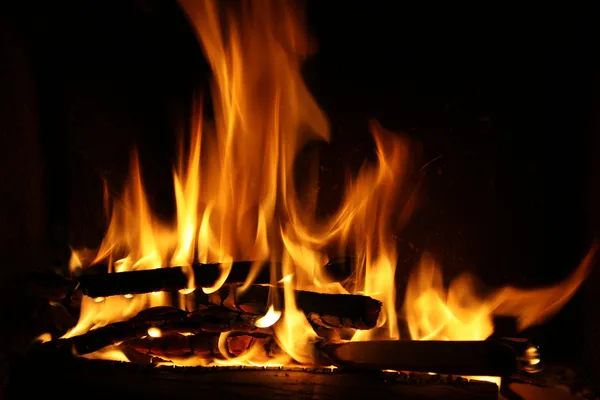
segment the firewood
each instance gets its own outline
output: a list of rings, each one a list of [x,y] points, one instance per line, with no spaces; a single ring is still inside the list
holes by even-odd
[[[147,337],[132,340],[124,343],[124,345],[140,353],[158,357],[166,360],[177,359],[183,359],[195,356],[211,361],[224,358],[218,347],[219,335],[213,333],[204,332],[193,335],[172,334],[156,338]],[[224,342],[228,358],[239,356],[251,349],[255,349],[255,356],[266,360],[282,353],[272,336],[261,334],[251,334],[235,332],[229,334]]]
[[[204,358],[213,358],[219,354],[218,345],[218,335],[207,333],[201,333],[194,335],[186,336],[179,334],[168,335],[157,338],[141,338],[128,341],[123,344],[124,347],[130,348],[140,353],[167,359],[171,357],[183,358],[190,357],[195,355]]]
[[[191,331],[199,329],[204,332],[213,332],[217,333],[233,331],[242,332],[260,332],[270,334],[271,328],[257,328],[255,324],[259,316],[235,311],[220,307],[211,307],[210,309],[191,312],[188,316],[188,323],[190,327],[197,327]]]
[[[105,297],[115,295],[137,294],[161,291],[175,291],[188,288],[188,280],[181,266],[165,268],[114,273],[107,273],[85,274],[80,277],[80,288],[85,295],[92,297]],[[206,288],[214,286],[221,275],[222,268],[230,266],[216,264],[197,264],[193,266],[195,288]],[[325,265],[324,269],[332,281],[342,281],[349,277],[352,271],[352,260],[347,258],[340,258],[331,261]],[[225,282],[232,283],[244,283],[249,274],[253,263],[248,261],[240,261],[231,263],[231,270]],[[266,284],[271,282],[271,273],[268,263],[264,262],[254,282],[258,284]],[[282,279],[280,266],[276,263],[274,282]]]
[[[367,296],[343,294],[326,294],[295,290],[296,306],[305,313],[309,321],[319,326],[327,328],[341,328],[370,329],[376,326],[382,303]],[[239,286],[235,285],[224,285],[221,289],[205,297],[207,303],[219,305],[235,310],[251,314],[263,315],[267,312],[269,304],[269,290],[275,290],[279,299],[284,299],[283,288],[257,285],[252,285],[243,294],[237,294]]]
[[[507,342],[496,340],[474,341],[418,341],[388,340],[386,341],[376,341],[333,343],[322,342],[318,347],[317,353],[322,357],[321,363],[365,369],[407,371],[420,372],[430,372],[443,374],[481,376],[509,376],[519,369],[516,349]]]
[[[379,400],[398,399],[422,400],[429,399],[461,400],[470,399],[485,400],[498,399],[498,387],[493,383],[470,380],[454,376],[434,375],[423,373],[400,373],[376,371],[353,371],[341,368],[282,368],[242,367],[202,367],[168,368],[118,362],[71,357],[63,360],[52,358],[37,360],[26,359],[12,365],[6,398],[19,399],[38,396],[40,388],[44,388],[44,392],[48,397],[58,396],[63,400],[80,399],[82,395],[91,393],[94,398],[118,398],[163,399],[177,396],[182,399],[195,398],[276,400],[284,398],[321,399],[344,399],[375,398]]]
[[[80,335],[64,339],[59,339],[41,344],[36,351],[43,352],[54,351],[73,352],[80,355],[88,354],[117,343],[143,337],[148,335],[149,329],[154,328],[159,330],[161,334],[210,332],[217,333],[232,331],[249,332],[268,334],[272,332],[267,328],[260,329],[255,326],[257,316],[247,315],[218,307],[214,307],[189,313],[172,307],[154,307],[142,311],[128,321],[117,322],[92,330]]]

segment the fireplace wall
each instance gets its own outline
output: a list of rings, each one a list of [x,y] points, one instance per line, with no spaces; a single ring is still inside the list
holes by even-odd
[[[308,1],[309,21],[321,49],[305,70],[310,86],[332,121],[333,139],[330,148],[322,150],[322,162],[329,167],[322,177],[327,198],[335,199],[341,192],[333,183],[343,174],[340,163],[356,166],[373,151],[366,129],[367,118],[376,117],[389,128],[404,131],[422,144],[421,165],[435,159],[428,167],[418,209],[411,224],[397,236],[401,253],[398,277],[399,294],[420,251],[430,250],[440,259],[448,276],[469,269],[490,285],[510,283],[531,286],[562,280],[577,264],[598,231],[598,171],[597,106],[597,74],[595,28],[586,10],[543,10],[542,14],[510,10],[422,9],[408,5],[399,11],[360,2],[342,7]],[[18,279],[31,265],[64,265],[70,245],[95,245],[101,238],[105,224],[102,208],[102,179],[106,179],[113,191],[118,191],[127,171],[130,148],[137,143],[152,205],[167,216],[172,210],[170,167],[174,159],[175,133],[185,130],[192,85],[205,87],[208,70],[194,39],[175,5],[166,1],[92,2],[36,6],[18,5],[1,13],[1,86],[3,135],[1,228],[3,307],[15,320],[20,317]],[[554,320],[532,332],[545,346],[550,357],[581,364],[586,356],[598,366],[597,349],[590,333],[599,326],[591,311],[597,302],[597,272],[568,306]]]
[[[0,120],[2,124],[0,136],[0,206],[0,251],[2,255],[2,265],[0,269],[0,315],[6,328],[0,330],[0,388],[4,387],[8,366],[7,359],[8,349],[16,343],[8,339],[14,337],[12,327],[25,326],[25,320],[18,314],[23,298],[20,294],[20,289],[16,284],[29,266],[42,262],[43,258],[39,256],[45,245],[45,222],[42,151],[38,138],[35,96],[35,86],[32,76],[31,64],[20,27],[5,14],[0,12],[0,51],[2,60],[0,64]]]

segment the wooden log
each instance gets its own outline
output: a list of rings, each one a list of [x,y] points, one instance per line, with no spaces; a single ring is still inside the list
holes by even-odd
[[[183,311],[169,307],[156,307],[144,310],[128,321],[117,322],[68,338],[55,340],[41,344],[34,349],[34,351],[44,354],[44,353],[63,352],[81,355],[89,354],[111,345],[124,341],[147,335],[149,328],[154,327],[171,331],[177,331],[191,329],[186,325],[187,313]]]
[[[63,358],[72,354],[81,355],[92,353],[103,348],[125,340],[133,339],[142,333],[132,330],[129,322],[118,322],[93,330],[89,331],[81,335],[63,339],[57,339],[43,343],[34,345],[29,352],[36,357],[41,358],[53,357],[54,358]]]
[[[87,332],[83,334],[64,339],[59,339],[44,343],[38,346],[34,351],[41,352],[73,352],[79,355],[89,354],[110,345],[147,336],[150,328],[158,329],[161,334],[210,332],[215,333],[227,332],[232,330],[268,334],[272,332],[267,328],[260,329],[255,326],[257,316],[251,315],[246,315],[226,309],[216,307],[190,313],[171,307],[154,307],[142,311],[134,317],[127,321],[113,323]]]
[[[226,308],[216,307],[211,307],[210,309],[191,312],[188,316],[189,326],[193,328],[192,333],[198,329],[204,332],[213,332],[217,333],[234,331],[243,332],[260,332],[270,334],[271,328],[257,328],[255,324],[259,316],[230,310]]]
[[[319,326],[330,328],[341,328],[370,329],[375,327],[382,306],[380,302],[367,296],[342,294],[327,294],[305,291],[295,291],[296,306],[305,313],[309,321]],[[239,286],[235,285],[224,285],[221,289],[207,296],[206,300],[211,304],[220,305],[235,310],[251,314],[263,315],[267,312],[269,303],[269,291],[274,290],[279,299],[284,299],[283,288],[257,285],[252,285],[242,294],[237,293]]]
[[[518,370],[519,365],[514,348],[503,342],[494,340],[478,341],[390,341],[376,341],[333,343],[321,343],[318,352],[323,358],[322,363],[331,363],[335,365],[365,369],[428,372],[444,374],[476,376],[509,376]]]
[[[194,356],[198,356],[202,358],[213,358],[219,355],[218,344],[218,335],[207,333],[200,333],[195,335],[185,336],[178,334],[174,334],[156,338],[140,338],[125,342],[123,346],[134,350],[140,353],[153,356],[157,356],[164,359],[168,359],[172,357],[181,358],[186,358]]]
[[[123,345],[143,354],[154,356],[167,360],[185,359],[192,357],[199,357],[208,361],[225,358],[219,349],[219,335],[214,333],[202,332],[194,335],[171,334],[157,338],[139,338],[124,343]],[[234,332],[228,335],[224,342],[226,354],[228,358],[240,356],[252,348],[255,352],[254,359],[258,358],[267,360],[283,353],[272,336],[261,334],[253,334]]]
[[[188,280],[181,266],[165,268],[114,273],[83,274],[79,279],[82,292],[86,295],[92,297],[105,297],[115,295],[137,294],[161,291],[175,291],[188,288]],[[222,268],[230,266],[223,264],[198,264],[193,266],[195,288],[206,288],[214,286],[221,275]],[[325,265],[324,269],[333,281],[342,281],[349,277],[353,268],[352,260],[348,258],[340,258],[331,261]],[[230,263],[231,270],[227,278],[226,283],[244,283],[250,272],[253,262],[244,261]],[[264,262],[254,282],[260,284],[266,284],[271,282],[271,275],[268,263]],[[275,283],[283,278],[280,265],[275,264]]]
[[[442,399],[447,400],[498,400],[498,387],[492,383],[475,381],[457,377],[412,373],[385,373],[381,371],[352,371],[343,369],[311,368],[211,367],[168,368],[117,362],[70,357],[64,360],[49,359],[39,360],[26,359],[22,362],[13,364],[6,393],[6,399],[20,399],[38,396],[41,387],[47,397],[59,397],[63,400],[80,399],[83,394],[92,393],[94,398],[119,398],[159,400],[176,396],[183,399],[194,398],[261,400],[278,400],[283,398],[323,400],[374,398],[381,400],[395,399],[412,400]]]

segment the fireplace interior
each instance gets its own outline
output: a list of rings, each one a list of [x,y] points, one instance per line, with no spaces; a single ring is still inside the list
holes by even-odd
[[[0,336],[3,397],[19,398],[41,394],[65,399],[86,396],[278,399],[398,398],[431,399],[593,399],[600,393],[598,294],[600,279],[595,257],[600,221],[598,102],[597,26],[591,9],[573,7],[528,9],[349,2],[142,0],[103,2],[95,1],[0,5],[0,62],[2,207],[0,213],[2,332]]]

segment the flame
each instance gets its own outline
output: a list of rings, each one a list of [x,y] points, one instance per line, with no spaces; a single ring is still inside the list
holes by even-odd
[[[155,338],[158,338],[162,336],[162,332],[159,328],[155,327],[152,327],[147,329],[148,336]]]
[[[52,335],[49,333],[44,333],[34,339],[33,342],[37,342],[42,343],[48,342],[52,340]]]
[[[376,161],[364,164],[356,176],[347,178],[343,199],[337,210],[327,217],[318,216],[316,210],[318,188],[314,172],[311,188],[299,190],[293,177],[297,153],[310,141],[330,141],[329,123],[302,80],[301,66],[313,48],[304,27],[302,13],[290,1],[262,0],[240,2],[236,7],[215,1],[180,0],[213,72],[211,99],[213,114],[204,116],[203,102],[197,102],[189,143],[182,140],[179,162],[173,172],[176,215],[173,221],[163,221],[153,213],[147,199],[137,153],[133,152],[130,176],[120,197],[109,199],[105,189],[105,209],[110,211],[110,224],[91,264],[106,263],[112,273],[180,266],[188,276],[188,286],[180,291],[182,305],[195,287],[193,263],[221,262],[221,275],[212,287],[202,288],[205,293],[213,293],[223,285],[231,269],[231,260],[268,260],[271,276],[284,276],[271,284],[283,287],[283,300],[274,291],[268,313],[256,322],[256,327],[271,327],[286,356],[262,360],[256,347],[232,359],[223,347],[228,335],[222,333],[218,345],[226,359],[213,362],[219,365],[284,365],[292,359],[303,364],[313,363],[313,342],[319,339],[305,315],[297,308],[294,290],[302,289],[325,293],[354,293],[368,295],[382,302],[383,307],[376,328],[357,332],[351,340],[400,339],[396,309],[395,273],[398,254],[393,234],[405,224],[415,207],[410,140],[373,122],[369,125],[376,147]],[[587,274],[590,262],[586,260],[569,281],[552,288],[528,291],[505,287],[482,299],[475,293],[470,276],[463,276],[454,281],[447,290],[443,287],[440,269],[432,258],[425,254],[410,281],[403,306],[412,339],[485,340],[493,331],[492,316],[499,313],[518,316],[521,328],[539,322],[563,306]],[[159,292],[148,294],[113,296],[103,299],[82,298],[80,322],[64,336],[71,337],[108,324],[129,319],[143,309],[172,303],[169,293]],[[353,255],[358,266],[349,282],[333,284],[324,268],[331,252]],[[246,290],[264,265],[256,261],[240,292]],[[90,265],[74,250],[70,265],[72,270]],[[213,360],[190,359],[177,361],[181,365],[208,365]],[[113,348],[97,357],[119,354],[119,359],[127,358]],[[158,328],[147,335],[160,335]]]
[[[130,361],[124,353],[120,350],[114,346],[109,346],[90,354],[83,355],[82,357],[90,359],[105,360],[111,360],[115,361],[128,362]]]
[[[483,340],[488,338],[494,331],[492,320],[494,315],[504,315],[516,317],[518,322],[518,328],[522,330],[532,325],[541,323],[559,310],[572,296],[591,270],[594,256],[598,246],[593,246],[578,267],[565,281],[549,287],[527,290],[508,286],[496,290],[485,296],[476,295],[474,278],[469,275],[462,275],[453,280],[447,290],[443,286],[441,270],[430,254],[424,254],[416,271],[411,277],[406,292],[404,307],[411,338],[415,340]]]
[[[276,311],[273,306],[274,305],[271,305],[268,310],[266,314],[255,322],[255,326],[259,328],[265,328],[269,327],[273,325],[280,319],[281,315],[281,311]]]

